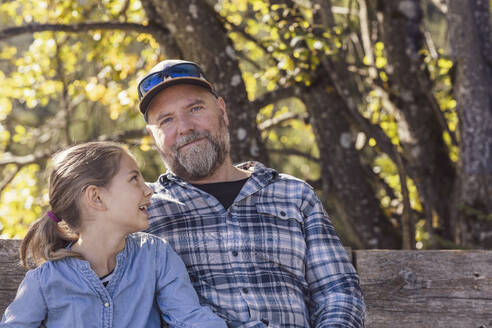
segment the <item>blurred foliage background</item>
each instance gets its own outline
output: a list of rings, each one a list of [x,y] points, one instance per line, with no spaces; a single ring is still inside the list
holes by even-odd
[[[146,125],[139,112],[136,85],[143,74],[159,61],[177,55],[204,64],[213,81],[224,81],[221,71],[230,65],[212,54],[206,64],[197,54],[202,46],[194,38],[226,39],[223,51],[240,72],[240,82],[233,79],[218,86],[219,92],[237,84],[244,85],[244,96],[251,105],[242,109],[233,102],[242,96],[222,92],[232,114],[248,110],[254,127],[246,129],[261,149],[235,155],[236,160],[260,159],[278,170],[306,180],[317,189],[345,243],[355,247],[408,248],[488,247],[484,241],[471,237],[466,240],[456,234],[456,224],[450,224],[453,199],[449,188],[449,199],[437,199],[450,207],[444,213],[435,208],[421,170],[411,168],[420,160],[405,143],[421,133],[411,124],[408,112],[423,110],[417,101],[421,98],[431,99],[438,107],[432,113],[441,124],[436,139],[442,140],[446,165],[458,172],[460,165],[460,140],[454,63],[451,54],[446,16],[449,10],[442,1],[395,1],[396,8],[380,1],[344,0],[320,1],[297,0],[293,1],[256,0],[184,1],[184,11],[170,1],[96,0],[3,0],[0,6],[0,235],[5,238],[22,238],[29,224],[48,209],[47,179],[51,154],[68,145],[91,140],[113,140],[125,143],[135,155],[146,179],[154,181],[165,169],[144,129]],[[421,43],[418,48],[402,50],[411,60],[411,69],[425,75],[425,82],[417,81],[421,94],[403,90],[397,76],[407,64],[396,60],[392,33],[409,43],[413,34]],[[322,112],[333,104],[320,100],[317,107],[306,98],[315,99],[320,92],[343,97],[348,124],[336,138],[322,137],[338,122]],[[366,188],[381,220],[368,223],[367,214],[357,217],[348,210],[362,201],[354,191],[352,202],[338,195],[345,190],[356,190],[359,182]],[[165,14],[172,9],[172,14],[183,20],[202,18],[203,25],[175,26]],[[487,206],[467,207],[473,220],[490,218]],[[349,149],[356,155],[355,160],[345,156],[347,163],[357,163],[356,169],[335,158],[336,149]],[[337,183],[338,174],[352,175],[363,174],[353,182]],[[393,32],[390,19],[400,19],[406,30]],[[233,138],[241,141],[241,126],[231,126]],[[220,26],[220,36],[201,15]],[[449,185],[455,185],[456,173],[447,177]],[[360,222],[367,226],[367,231],[357,231]],[[401,17],[392,18],[390,10],[396,10]]]

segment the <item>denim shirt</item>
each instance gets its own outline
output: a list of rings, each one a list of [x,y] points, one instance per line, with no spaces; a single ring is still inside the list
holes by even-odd
[[[117,263],[109,283],[105,288],[87,261],[69,257],[54,261],[50,261],[33,270],[28,271],[18,290],[16,297],[6,310],[0,324],[0,328],[15,327],[39,327],[42,322],[49,328],[62,327],[86,328],[93,327],[161,327],[161,318],[172,327],[226,327],[225,323],[207,308],[200,306],[198,298],[191,284],[183,262],[164,239],[142,233],[135,233],[127,236],[125,249],[117,255]]]

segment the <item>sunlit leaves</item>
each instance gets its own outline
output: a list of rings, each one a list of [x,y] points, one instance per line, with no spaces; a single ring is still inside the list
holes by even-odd
[[[388,156],[382,155],[376,158],[374,162],[374,173],[378,174],[394,191],[396,198],[392,199],[390,196],[384,193],[380,200],[383,207],[391,209],[395,214],[401,215],[403,210],[403,197],[401,191],[400,176],[399,178],[398,169]],[[422,211],[422,207],[419,198],[417,189],[413,181],[409,178],[406,179],[407,186],[410,200],[410,204],[413,210],[418,211]]]
[[[375,45],[374,49],[374,53],[376,58],[376,60],[375,64],[377,68],[381,69],[385,67],[387,63],[387,60],[384,53],[384,43],[382,42],[377,42]]]
[[[416,246],[417,249],[421,249],[424,247],[424,243],[428,241],[430,236],[429,237],[429,233],[425,230],[426,225],[426,221],[422,219],[417,222],[415,226],[415,240],[417,241]]]
[[[0,152],[7,151],[13,155],[24,156],[43,149],[50,145],[63,146],[68,143],[92,140],[101,135],[116,135],[121,131],[143,127],[144,123],[137,109],[136,80],[161,58],[158,43],[148,34],[119,31],[103,31],[93,30],[77,33],[55,32],[44,32],[26,35],[1,42],[0,57]],[[68,24],[90,21],[121,21],[144,22],[146,18],[139,0],[131,0],[125,8],[126,1],[109,0],[105,1],[36,1],[20,0],[0,4],[0,20],[11,26],[33,23]],[[8,236],[22,236],[28,223],[32,222],[41,212],[41,205],[46,203],[44,187],[47,183],[45,173],[35,164],[23,166],[12,182],[5,187],[1,195],[0,232]],[[149,139],[136,137],[134,144],[139,145],[137,151],[148,151],[150,147]],[[3,167],[2,174],[15,173],[20,166]],[[24,204],[33,204],[30,208],[24,208]],[[35,184],[22,185],[30,181]]]
[[[61,84],[57,81],[52,79],[56,74],[55,68],[51,64],[50,58],[54,57],[56,52],[56,43],[50,32],[36,33],[34,41],[22,55],[23,56],[12,60],[17,70],[13,72],[8,79],[7,87],[11,89],[9,93],[13,98],[18,98],[25,103],[27,107],[32,109],[39,105],[46,106],[50,98],[57,96],[61,89]]]
[[[312,19],[311,9],[307,7],[296,7],[290,8],[284,4],[272,4],[266,1],[232,1],[223,1],[220,6],[220,13],[233,25],[244,31],[248,36],[238,32],[236,27],[231,27],[231,38],[234,42],[237,50],[241,51],[252,61],[262,60],[258,63],[266,64],[265,70],[273,66],[277,66],[278,72],[274,77],[265,71],[262,86],[257,89],[262,92],[264,86],[268,90],[272,90],[276,84],[283,85],[293,82],[299,82],[310,83],[312,71],[319,62],[317,52],[329,51],[330,47],[324,38],[315,36],[311,30],[311,22],[305,18]],[[250,38],[257,39],[257,43],[251,41]],[[265,58],[265,50],[269,56]]]
[[[4,126],[0,124],[0,151],[4,151],[6,147],[10,140],[10,136],[11,136],[10,132],[4,128]]]
[[[459,149],[457,145],[454,145],[448,132],[444,132],[443,135],[443,139],[448,146],[449,148],[449,153],[450,159],[454,162],[458,162],[459,156]]]
[[[431,57],[426,51],[425,54],[426,56],[424,60],[427,65],[428,70],[435,83],[434,94],[445,119],[448,127],[451,132],[458,136],[458,116],[456,110],[457,103],[452,92],[451,77],[451,73],[454,63],[449,58],[442,56],[436,59]],[[443,133],[443,139],[447,146],[448,146],[450,159],[454,162],[458,162],[459,151],[458,146],[453,141],[448,132],[447,131]],[[441,48],[438,53],[443,54],[443,52]]]
[[[243,76],[243,80],[245,84],[246,89],[248,93],[248,97],[251,101],[252,100],[254,99],[256,94],[257,94],[257,80],[254,75],[253,73],[247,71],[243,71],[242,76]]]
[[[150,136],[146,136],[142,138],[141,139],[140,149],[145,152],[149,151],[151,148],[152,142],[153,144],[153,140]]]
[[[4,60],[9,59],[11,59],[17,52],[17,48],[9,46],[5,47],[0,51],[0,59]]]
[[[284,172],[303,177],[309,180],[314,180],[318,179],[320,173],[318,163],[311,159],[319,157],[319,153],[315,143],[313,132],[310,125],[305,122],[302,118],[305,110],[298,100],[288,99],[278,103],[277,105],[268,105],[261,109],[257,117],[257,121],[260,127],[266,122],[274,125],[262,131],[262,136],[268,149],[277,150],[287,149],[286,151],[272,152],[271,157],[275,167]],[[288,149],[297,151],[296,155],[292,156],[288,153]],[[311,158],[307,159],[300,154],[305,154]]]
[[[47,191],[45,188],[39,189],[37,183],[39,166],[35,164],[24,167],[15,178],[5,189],[0,196],[0,235],[6,237],[23,237],[27,229],[28,225],[38,218],[42,214],[42,210],[47,204]],[[11,170],[16,170],[12,165],[5,168],[6,174]]]
[[[8,20],[13,21],[16,25],[20,25],[21,24],[23,19],[22,15],[18,15],[17,13],[20,9],[21,5],[21,1],[11,1],[5,3],[0,6],[0,17],[2,21],[6,21]]]
[[[50,144],[61,145],[117,135],[124,131],[144,128],[144,124],[137,109],[136,83],[148,69],[163,58],[158,42],[149,34],[124,31],[91,30],[78,33],[46,32],[27,35],[0,42],[0,151],[23,156]],[[393,103],[392,64],[386,56],[384,44],[378,40],[382,31],[373,30],[370,57],[361,43],[357,15],[334,13],[335,26],[324,26],[316,22],[311,1],[220,0],[214,6],[222,17],[239,60],[249,99],[253,101],[271,91],[294,85],[307,86],[332,77],[326,71],[326,58],[334,65],[347,64],[349,77],[338,77],[357,82],[348,88],[359,89],[363,96],[343,95],[345,101],[352,101],[368,122],[380,128],[400,152],[400,146],[397,104]],[[278,101],[260,110],[256,120],[259,125],[290,115],[294,116],[262,131],[261,136],[269,149],[278,150],[271,154],[272,165],[280,170],[308,179],[319,179],[318,151],[314,137],[302,103],[293,96],[287,100]],[[6,26],[48,22],[58,24],[109,21],[144,23],[148,20],[139,0],[121,1],[117,0],[49,1],[15,0],[0,4],[0,22]],[[441,50],[433,57],[423,49],[420,54],[426,58],[422,70],[431,74],[434,95],[451,132],[442,134],[452,160],[458,160],[458,152],[453,140],[453,134],[459,135],[456,102],[451,93],[453,63]],[[393,162],[381,154],[381,139],[361,131],[362,127],[352,124],[353,132],[358,135],[357,149],[366,165],[371,167],[397,196],[389,196],[379,183],[376,192],[386,212],[396,218],[401,212],[400,181]],[[148,159],[153,150],[151,138],[138,135],[127,141],[140,158]],[[29,195],[24,190],[9,185],[4,192],[9,196],[14,187],[16,194],[35,197],[34,203],[42,204],[40,187]],[[25,213],[16,209],[23,204],[19,198],[19,204],[10,202],[9,217],[22,221]],[[413,209],[419,210],[417,193],[412,183],[408,180]],[[350,3],[356,13],[357,1],[333,1],[334,6],[347,8]],[[158,174],[160,160],[147,166],[151,168],[145,175],[149,176]],[[38,170],[29,174],[42,186],[46,182]],[[27,179],[26,166],[19,174]],[[335,86],[329,86],[331,92],[339,91]],[[287,154],[287,150],[296,150],[297,154]]]
[[[393,144],[398,146],[400,143],[398,132],[398,124],[392,110],[392,106],[379,90],[372,90],[366,97],[366,106],[362,108],[363,115],[371,121],[374,125],[379,125],[389,138]],[[369,140],[369,145],[373,147],[376,145],[376,141]]]
[[[279,72],[278,67],[274,66],[273,67],[269,67],[261,76],[262,80],[267,83],[266,88],[268,91],[272,91],[276,86],[276,81],[279,75],[278,74]]]
[[[439,74],[444,75],[442,74],[447,74],[452,67],[453,66],[453,62],[450,60],[443,58],[439,58],[437,62],[437,66],[439,67]]]
[[[97,79],[96,77],[92,77],[88,82],[85,87],[86,95],[89,99],[90,100],[95,102],[99,100],[103,97],[106,92],[106,86],[103,84],[99,84],[97,83]]]
[[[0,97],[0,120],[4,120],[11,111],[12,110],[12,106],[11,101],[7,98],[6,97],[2,97],[1,99]]]
[[[381,80],[381,81],[386,82],[389,80],[388,75],[387,76],[386,72],[382,71],[379,72],[379,76]]]

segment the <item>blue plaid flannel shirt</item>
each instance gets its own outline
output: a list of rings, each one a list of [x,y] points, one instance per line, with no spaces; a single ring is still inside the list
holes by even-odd
[[[167,239],[184,261],[201,302],[227,321],[230,327],[363,327],[365,308],[357,274],[348,257],[320,201],[311,187],[303,181],[268,168],[257,162],[248,162],[238,166],[252,171],[251,175],[231,206],[227,210],[211,195],[195,187],[169,172],[162,174],[155,183],[149,184],[154,191],[149,209],[150,225],[147,231]]]

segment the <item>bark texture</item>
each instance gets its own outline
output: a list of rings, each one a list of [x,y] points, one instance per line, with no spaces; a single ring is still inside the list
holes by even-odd
[[[362,167],[357,150],[355,149],[350,125],[342,113],[347,110],[344,101],[326,79],[318,82],[301,95],[301,98],[310,112],[311,116],[311,122],[319,149],[324,193],[335,206],[337,218],[342,220],[351,242],[358,248],[399,248],[401,244],[398,232],[392,225],[381,209]]]
[[[456,237],[458,242],[470,246],[492,247],[492,224],[491,219],[492,205],[492,73],[490,51],[491,47],[489,13],[489,2],[480,0],[461,1],[457,0],[449,0],[448,5],[448,12],[447,16],[452,54],[456,67],[455,93],[460,124],[460,157],[458,171],[459,178],[455,188],[455,206],[454,217],[460,224],[456,226]]]
[[[415,182],[421,196],[429,224],[434,216],[438,216],[440,225],[439,234],[449,240],[453,240],[453,225],[450,219],[450,207],[452,190],[456,175],[454,166],[450,159],[447,148],[442,136],[445,129],[439,121],[440,109],[432,93],[432,85],[428,76],[423,69],[423,59],[419,53],[423,46],[424,37],[420,30],[422,11],[418,0],[396,0],[394,1],[379,1],[378,7],[382,14],[382,27],[384,43],[389,65],[387,69],[391,83],[389,93],[396,110],[395,114],[399,127],[399,136],[406,161],[406,167],[411,177]]]

